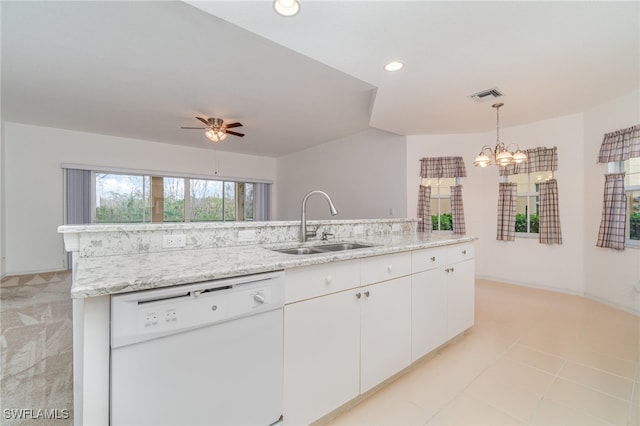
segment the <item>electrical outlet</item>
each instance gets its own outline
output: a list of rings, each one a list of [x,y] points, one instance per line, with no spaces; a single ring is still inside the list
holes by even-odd
[[[247,229],[249,230],[239,230],[238,235],[238,241],[241,242],[250,242],[255,241],[256,237],[256,231],[252,229]]]
[[[183,234],[174,234],[170,235],[164,235],[162,241],[162,248],[181,248],[186,246],[186,236]]]

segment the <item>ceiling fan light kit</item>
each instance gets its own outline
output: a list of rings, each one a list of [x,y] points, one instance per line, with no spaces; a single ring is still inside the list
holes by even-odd
[[[209,139],[214,142],[219,142],[225,139],[226,139],[227,136],[225,132],[220,130],[209,129],[205,131],[205,136]]]
[[[477,167],[486,167],[492,163],[492,159],[493,157],[494,164],[503,167],[507,166],[512,163],[519,164],[527,160],[527,157],[525,153],[521,151],[517,145],[515,145],[516,151],[512,152],[499,140],[499,108],[503,106],[503,103],[496,103],[491,106],[496,109],[497,121],[496,129],[497,129],[496,145],[493,151],[489,145],[484,145],[474,161],[474,165]]]
[[[229,130],[228,129],[242,126],[242,124],[238,122],[231,123],[225,125],[222,119],[213,117],[206,119],[199,117],[194,117],[204,123],[207,127],[180,127],[183,129],[192,129],[205,130],[205,136],[210,140],[214,142],[220,142],[226,139],[228,135],[232,135],[241,137],[245,134]]]

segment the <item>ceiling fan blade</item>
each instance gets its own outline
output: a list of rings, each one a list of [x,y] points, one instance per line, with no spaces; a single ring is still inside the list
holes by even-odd
[[[226,133],[229,134],[240,137],[242,137],[245,135],[242,133],[235,132],[233,131],[228,131],[227,129]]]
[[[232,123],[224,125],[223,127],[227,128],[231,128],[240,127],[242,126],[242,124],[238,122],[234,122],[236,123]]]
[[[194,117],[204,123],[205,125],[209,125],[210,123],[205,119],[201,117]]]
[[[181,129],[196,129],[203,130],[207,128],[197,127],[181,127]]]

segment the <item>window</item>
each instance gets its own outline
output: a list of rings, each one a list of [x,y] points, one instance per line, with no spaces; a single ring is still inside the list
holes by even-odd
[[[137,223],[150,221],[150,206],[149,201],[150,185],[149,176],[142,176],[100,173],[95,173],[95,223]]]
[[[625,192],[627,196],[627,229],[625,239],[625,245],[630,246],[640,247],[640,157],[636,158],[632,158],[623,162],[621,166],[625,172]]]
[[[254,214],[254,183],[177,177],[155,176],[95,172],[95,223],[102,223],[187,222],[253,220]]]
[[[516,215],[515,226],[516,236],[537,235],[539,232],[539,216],[540,212],[539,203],[539,187],[541,183],[553,178],[553,172],[549,171],[544,171],[540,172],[536,172],[508,175],[507,182],[516,183],[517,187]]]
[[[449,231],[453,230],[453,226],[451,200],[451,187],[458,184],[458,178],[422,178],[422,184],[426,186],[431,186],[431,202],[430,204],[432,216],[432,230],[443,231]]]
[[[152,197],[154,201],[154,211],[152,217],[153,222],[185,222],[185,181],[188,179],[169,177],[152,177]],[[156,211],[156,201],[159,201],[158,205],[163,206],[161,210]],[[155,191],[156,187],[155,184],[157,181],[158,185],[162,185],[161,190]],[[156,198],[156,192],[158,195]]]

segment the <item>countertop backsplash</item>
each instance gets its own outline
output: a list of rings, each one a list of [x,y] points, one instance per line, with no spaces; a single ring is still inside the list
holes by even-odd
[[[274,221],[269,222],[177,223],[147,224],[100,224],[59,226],[58,231],[64,234],[65,246],[67,251],[77,252],[79,258],[203,249],[250,245],[274,244],[299,241],[300,221]],[[417,219],[398,218],[394,219],[330,220],[307,220],[307,231],[317,230],[316,236],[307,241],[311,243],[320,239],[323,232],[330,234],[331,239],[355,238],[391,234],[408,234],[416,231]],[[163,247],[163,238],[168,235],[185,235],[185,247],[169,248]]]

